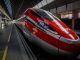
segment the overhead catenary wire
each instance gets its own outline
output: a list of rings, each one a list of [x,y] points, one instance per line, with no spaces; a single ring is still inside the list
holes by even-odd
[[[16,18],[19,13],[21,8],[22,8],[24,1],[25,0],[23,0],[19,8],[18,9],[16,14],[15,15]]]

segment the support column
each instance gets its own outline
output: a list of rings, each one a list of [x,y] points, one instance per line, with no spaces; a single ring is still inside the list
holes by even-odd
[[[75,27],[75,21],[78,17],[78,11],[74,10],[71,12],[73,13],[72,22],[72,28],[74,31]]]

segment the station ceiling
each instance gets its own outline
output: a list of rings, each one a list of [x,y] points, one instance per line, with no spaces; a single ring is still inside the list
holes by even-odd
[[[0,5],[2,5],[2,6],[6,11],[9,16],[14,19],[18,18],[27,8],[31,8],[32,7],[39,3],[41,0],[0,0]],[[5,1],[7,1],[7,5],[9,1],[10,1],[12,12],[12,16],[11,16],[7,7],[6,6]]]
[[[27,8],[31,8],[32,7],[41,1],[42,0],[11,0],[13,13],[14,18],[16,18],[20,16]]]
[[[18,18],[18,16],[19,18],[21,14],[28,8],[30,8],[34,6],[43,0],[0,0],[0,5],[2,5],[2,6],[6,11],[9,16],[14,19]],[[69,3],[74,2],[79,0],[55,0],[51,3],[46,5],[47,6],[41,7],[44,9],[48,10],[54,8],[58,8],[56,7],[62,6]],[[11,1],[10,2],[10,3],[12,11],[12,15],[10,15],[8,8],[6,6],[5,1]],[[7,2],[7,3],[8,3],[9,2]]]
[[[78,0],[55,0],[49,4],[47,4],[47,5],[42,7],[42,9],[46,9],[47,10],[59,7],[73,2],[80,1]]]

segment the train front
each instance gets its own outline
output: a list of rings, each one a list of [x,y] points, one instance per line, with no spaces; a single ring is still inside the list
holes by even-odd
[[[59,45],[57,46],[59,49],[64,50],[69,52],[79,52],[80,48],[79,44],[80,44],[80,39],[79,39],[79,36],[75,32],[67,26],[59,19],[57,17],[50,13],[51,12],[45,11],[45,10],[36,10],[36,13],[38,13],[41,17],[42,18],[42,21],[39,21],[41,26],[43,26],[44,29],[46,29],[46,31],[48,32],[49,35],[50,35],[56,39],[59,40]],[[38,20],[41,20],[41,19],[38,19]],[[43,22],[42,22],[43,21]],[[54,43],[54,42],[53,42]]]
[[[43,29],[41,31],[45,31],[40,33],[38,32],[37,36],[44,40],[46,42],[50,44],[55,47],[60,48],[58,49],[62,52],[63,51],[70,52],[74,52],[72,53],[77,52],[79,52],[80,50],[80,40],[77,34],[71,29],[67,26],[59,19],[55,16],[49,12],[41,9],[32,9],[34,13],[32,17],[33,17],[32,21],[33,19],[35,23],[36,22],[39,29]],[[42,38],[41,35],[40,36],[41,33],[43,34],[43,32],[44,34],[43,36],[42,34]],[[36,15],[36,18],[34,18],[34,15]],[[44,39],[45,35],[47,38]],[[44,32],[47,32],[45,34]]]

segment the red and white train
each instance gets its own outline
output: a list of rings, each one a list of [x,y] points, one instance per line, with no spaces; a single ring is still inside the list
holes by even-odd
[[[34,39],[30,40],[30,41],[35,43],[40,46],[47,51],[53,53],[53,54],[59,52],[62,54],[67,53],[72,53],[79,52],[80,50],[80,40],[77,34],[71,29],[67,26],[59,19],[55,16],[49,12],[42,9],[28,8],[30,9],[28,9],[24,12],[24,16],[26,19],[25,20],[25,24],[26,28],[30,31],[31,35],[31,37],[32,35]]]

